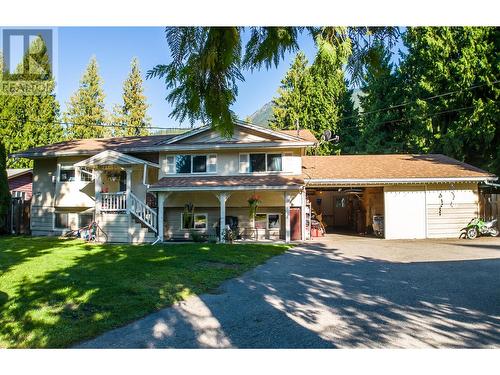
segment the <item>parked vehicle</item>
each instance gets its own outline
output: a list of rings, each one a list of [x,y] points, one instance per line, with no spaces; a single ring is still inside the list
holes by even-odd
[[[497,227],[497,219],[486,221],[480,218],[473,218],[465,228],[462,228],[460,238],[465,237],[463,238],[474,239],[480,236],[485,235],[489,235],[495,237],[499,235],[499,231]]]

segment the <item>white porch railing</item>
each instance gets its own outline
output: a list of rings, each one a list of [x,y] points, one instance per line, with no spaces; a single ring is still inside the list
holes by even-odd
[[[101,193],[101,205],[100,209],[104,212],[121,212],[127,210],[126,193],[124,192],[118,192],[116,193]]]
[[[132,193],[130,193],[130,212],[142,222],[155,232],[158,233],[157,224],[157,215],[156,211],[148,206],[140,200]]]

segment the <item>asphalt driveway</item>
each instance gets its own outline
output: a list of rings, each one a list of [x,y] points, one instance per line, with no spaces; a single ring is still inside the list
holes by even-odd
[[[359,347],[372,348],[459,347],[500,347],[500,238],[481,238],[475,241],[461,240],[440,240],[394,241],[334,235],[295,248],[283,255],[274,258],[239,278],[227,282],[214,294],[197,296],[79,345],[83,348],[342,348]]]

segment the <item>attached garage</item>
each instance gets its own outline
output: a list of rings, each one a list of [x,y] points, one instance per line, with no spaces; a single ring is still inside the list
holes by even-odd
[[[479,195],[478,184],[487,181],[495,181],[497,177],[477,168],[442,155],[349,155],[341,156],[303,157],[303,166],[306,184],[306,189],[317,191],[329,189],[340,192],[358,189],[362,191],[361,208],[366,215],[364,224],[368,233],[371,228],[373,215],[383,213],[386,239],[455,238],[459,236],[461,229],[473,218],[479,216]],[[336,217],[329,219],[335,223]]]

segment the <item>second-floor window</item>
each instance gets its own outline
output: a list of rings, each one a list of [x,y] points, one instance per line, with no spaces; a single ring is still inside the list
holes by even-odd
[[[59,181],[62,182],[69,182],[76,181],[75,172],[75,168],[71,166],[61,166],[60,168]]]
[[[188,174],[192,173],[196,174],[201,173],[215,173],[217,170],[217,157],[215,154],[201,155],[192,155],[187,154],[183,155],[170,155],[166,157],[166,174]]]
[[[239,154],[239,169],[240,173],[272,172],[280,172],[283,170],[282,161],[282,154],[267,153],[251,153],[247,154]]]

